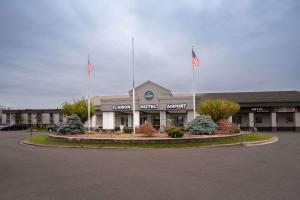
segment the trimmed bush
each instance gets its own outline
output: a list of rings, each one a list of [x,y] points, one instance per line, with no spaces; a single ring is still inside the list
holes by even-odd
[[[186,128],[190,133],[198,135],[201,134],[213,134],[217,129],[217,124],[212,120],[210,116],[206,115],[202,115],[198,116],[193,120],[187,124]]]
[[[133,128],[129,127],[124,127],[123,130],[123,132],[127,134],[131,134],[133,132]]]
[[[197,109],[197,110],[200,114],[207,115],[211,116],[211,119],[215,121],[213,122],[217,122],[222,119],[227,119],[231,116],[238,112],[240,109],[240,108],[239,104],[232,101],[219,99],[215,99],[213,100],[207,100],[200,103]]]
[[[142,125],[141,124],[137,131],[138,134],[144,134],[148,136],[149,137],[153,137],[157,132],[157,131],[149,122],[145,121]]]
[[[83,133],[85,129],[80,119],[77,115],[73,114],[73,115],[67,117],[67,121],[60,126],[57,131],[60,134],[65,135],[74,134]]]
[[[222,134],[228,134],[239,133],[240,131],[240,130],[237,125],[238,124],[231,123],[233,122],[228,121],[228,119],[222,119],[220,120],[219,120],[217,124],[218,124],[218,129],[217,133]]]
[[[184,133],[182,130],[176,127],[172,127],[166,130],[166,131],[168,135],[169,136],[173,138],[176,138],[183,137]]]

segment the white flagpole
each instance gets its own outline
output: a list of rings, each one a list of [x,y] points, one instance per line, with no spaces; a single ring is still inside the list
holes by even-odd
[[[90,60],[90,56],[88,53],[88,77],[89,75],[88,80],[88,133],[90,133],[90,72],[89,68]]]
[[[134,65],[134,39],[132,36],[132,73],[133,83],[132,81],[133,85],[133,94],[132,92],[133,97],[133,101],[132,105],[133,111],[133,134],[136,134],[135,125],[135,116],[136,118],[135,113],[135,80]]]
[[[193,117],[195,120],[196,115],[195,100],[195,80],[194,71],[195,71],[194,68],[195,68],[193,65]]]

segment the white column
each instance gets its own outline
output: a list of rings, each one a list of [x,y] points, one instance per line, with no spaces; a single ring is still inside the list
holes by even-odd
[[[166,128],[166,111],[160,111],[160,129],[162,129]]]
[[[140,112],[139,111],[135,111],[135,116],[134,123],[134,127],[136,127],[140,126]]]
[[[103,119],[102,117],[103,123],[102,122],[103,126],[103,129],[106,130],[114,130],[115,128],[115,113],[113,112],[103,112]]]
[[[271,112],[271,123],[272,131],[277,131],[277,125],[276,116],[276,112]]]
[[[295,112],[294,115],[294,119],[295,127],[296,131],[300,131],[300,112]]]
[[[103,112],[102,122],[103,128],[103,129],[110,130],[114,130],[115,128],[115,112]]]
[[[6,124],[7,122],[6,116],[8,116],[6,114],[2,114],[2,124]]]
[[[92,115],[91,122],[91,126],[92,128],[96,128],[96,122],[97,118],[95,114],[93,117]]]
[[[191,122],[194,118],[194,113],[191,109],[191,111],[188,111],[187,116],[187,123]]]
[[[254,113],[249,113],[249,117],[248,115],[249,121],[249,127],[252,128],[254,127]]]
[[[229,122],[232,123],[232,117],[231,115],[228,119]]]
[[[128,127],[132,127],[133,122],[132,121],[132,115],[130,114],[128,114]]]

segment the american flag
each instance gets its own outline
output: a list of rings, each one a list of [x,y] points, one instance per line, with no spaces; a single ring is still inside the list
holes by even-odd
[[[88,73],[90,74],[91,73],[93,69],[93,65],[91,64],[89,60],[88,61]]]
[[[199,66],[199,60],[195,53],[193,49],[192,50],[192,63],[193,67],[195,67]]]

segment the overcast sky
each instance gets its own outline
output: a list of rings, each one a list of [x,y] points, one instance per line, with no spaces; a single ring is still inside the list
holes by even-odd
[[[133,1],[93,0],[0,0],[0,105],[16,108],[55,108],[64,102],[87,95],[87,54],[91,53],[91,61],[94,66],[91,83],[91,95],[109,95],[126,94],[132,85],[131,70],[131,36],[135,37],[136,84],[151,80],[176,92],[192,92],[191,46],[195,44],[195,51],[200,59],[201,65],[196,71],[196,91],[201,92],[260,91],[275,90],[300,90],[300,1],[296,0],[209,0],[186,0],[182,1],[140,0]]]

